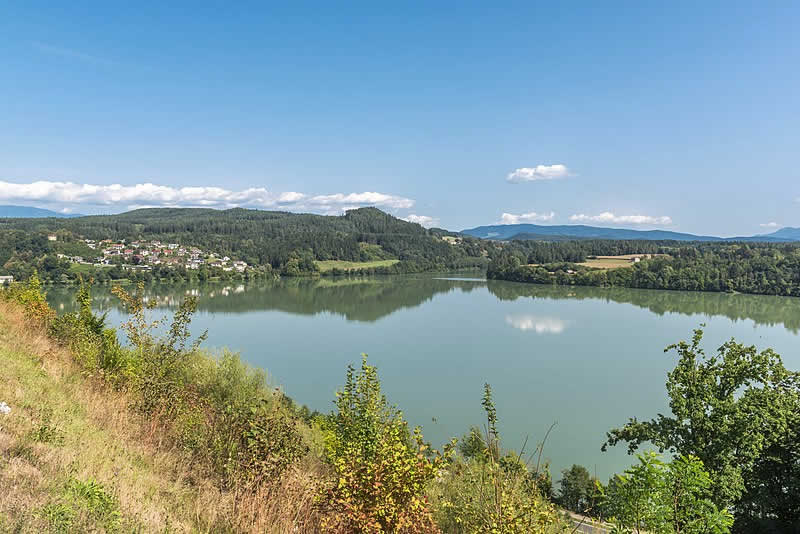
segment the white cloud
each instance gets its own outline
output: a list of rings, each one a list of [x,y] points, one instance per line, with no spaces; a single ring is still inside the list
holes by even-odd
[[[439,224],[439,219],[435,217],[414,214],[410,214],[406,217],[401,218],[408,222],[415,223],[419,224],[424,227],[429,228]]]
[[[765,228],[780,228],[781,226],[779,223],[775,222],[770,222],[766,223],[762,223],[758,226]]]
[[[349,204],[355,206],[362,205],[381,206],[398,209],[405,209],[410,208],[414,205],[414,201],[410,199],[374,192],[362,192],[364,193],[336,194],[315,196],[308,199],[309,204],[321,206],[341,206]]]
[[[561,334],[568,327],[568,322],[559,318],[553,317],[530,315],[507,315],[505,319],[506,323],[517,329],[524,331],[531,331],[540,334]]]
[[[575,222],[605,223],[622,224],[647,225],[668,225],[672,224],[672,219],[668,216],[627,215],[616,215],[610,212],[604,212],[596,215],[577,214],[570,216],[570,221]]]
[[[507,213],[502,214],[500,222],[502,224],[517,224],[522,223],[545,222],[551,221],[555,217],[555,213],[551,211],[550,213],[540,213],[532,212],[518,215]]]
[[[507,181],[511,183],[521,183],[537,181],[555,180],[564,178],[570,175],[568,168],[562,164],[554,164],[552,165],[538,165],[534,167],[527,167],[519,168],[507,175]]]
[[[374,206],[386,209],[408,209],[414,205],[414,201],[408,198],[375,192],[321,195],[311,196],[297,192],[271,192],[262,187],[237,191],[216,187],[186,187],[178,188],[148,183],[126,186],[119,184],[103,185],[81,184],[69,182],[40,181],[29,183],[13,183],[0,181],[0,201],[11,202],[21,201],[60,205],[64,209],[73,209],[78,206],[113,207],[119,211],[136,207],[184,206],[220,208],[243,207],[329,213],[340,213],[347,209],[366,206]]]

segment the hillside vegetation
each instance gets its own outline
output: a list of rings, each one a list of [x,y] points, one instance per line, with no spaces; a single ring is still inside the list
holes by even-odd
[[[800,296],[800,244],[732,243],[698,243],[615,241],[582,241],[551,243],[528,241],[517,241],[509,244],[493,257],[487,271],[487,277],[491,279],[546,284],[698,291],[729,292],[793,296]],[[636,264],[602,265],[590,258],[616,255],[647,254]]]
[[[122,328],[128,343],[123,346],[101,316],[93,315],[88,285],[78,290],[78,310],[57,317],[47,305],[35,275],[28,284],[0,290],[0,397],[11,409],[0,420],[0,529],[22,532],[167,532],[440,532],[488,531],[499,524],[501,533],[563,532],[564,518],[547,498],[545,480],[510,451],[503,452],[496,430],[474,440],[468,453],[457,452],[453,442],[441,451],[432,450],[418,429],[410,430],[400,411],[386,403],[375,368],[364,358],[360,367],[348,369],[331,415],[312,414],[269,385],[263,372],[248,368],[234,354],[210,355],[199,349],[204,335],[192,339],[188,329],[196,301],[188,297],[159,335],[140,293],[114,289],[130,316]],[[483,403],[496,420],[489,389]]]
[[[626,442],[631,453],[648,443],[669,454],[668,460],[645,450],[632,467],[603,484],[578,465],[564,471],[556,493],[547,466],[540,463],[543,444],[516,452],[503,446],[491,387],[486,383],[482,403],[486,420],[439,450],[432,449],[418,428],[410,429],[401,411],[385,400],[376,368],[363,356],[361,366],[348,368],[330,414],[310,413],[269,384],[263,371],[248,368],[234,353],[208,354],[201,347],[205,333],[193,338],[189,327],[198,302],[187,296],[167,323],[153,322],[148,314],[157,302],[144,299],[144,285],[130,292],[117,285],[112,290],[128,314],[118,333],[91,311],[90,285],[83,284],[76,293],[77,310],[57,316],[46,302],[36,275],[28,282],[0,290],[0,518],[1,529],[17,532],[150,531],[212,532],[471,533],[515,534],[569,532],[577,520],[560,512],[556,505],[609,522],[617,532],[688,533],[795,532],[800,523],[800,455],[800,374],[786,369],[777,353],[729,341],[708,355],[701,346],[703,331],[666,349],[677,354],[676,366],[666,377],[671,413],[646,421],[634,419],[607,433],[605,447]]]
[[[397,273],[468,267],[486,267],[489,244],[474,238],[445,241],[442,236],[451,235],[444,230],[426,229],[417,224],[404,221],[374,208],[354,209],[341,216],[328,216],[240,209],[221,210],[181,208],[139,209],[118,215],[80,217],[68,219],[43,218],[35,219],[0,219],[0,274],[7,273],[24,280],[35,267],[45,279],[53,279],[50,272],[60,267],[59,276],[66,270],[51,259],[46,265],[45,260],[59,252],[90,257],[93,253],[83,244],[83,239],[145,240],[158,239],[166,243],[179,243],[198,247],[245,261],[250,265],[290,275],[318,273],[314,261],[370,262],[396,260],[390,263],[368,264],[360,268],[366,272]],[[57,241],[48,241],[47,235],[56,235]]]

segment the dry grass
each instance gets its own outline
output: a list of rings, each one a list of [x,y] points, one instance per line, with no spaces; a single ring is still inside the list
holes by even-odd
[[[599,257],[595,259],[588,259],[584,262],[577,264],[579,265],[599,269],[606,269],[627,268],[633,266],[633,263],[629,259],[609,257]]]
[[[588,259],[584,262],[577,264],[580,265],[597,269],[610,269],[630,267],[634,265],[634,258],[646,259],[658,256],[667,256],[663,254],[625,254],[627,255],[609,256],[598,256],[592,259]]]
[[[319,522],[313,499],[318,493],[322,466],[312,458],[285,473],[280,479],[253,491],[223,491],[201,466],[191,465],[186,454],[163,442],[157,424],[145,421],[129,409],[130,400],[125,393],[113,391],[99,380],[81,375],[70,354],[47,338],[41,329],[30,324],[15,306],[0,300],[0,401],[8,402],[13,412],[0,418],[0,532],[94,531],[195,532],[314,532]],[[111,496],[120,521],[110,523],[88,505],[70,497],[65,488],[74,481],[97,481]]]

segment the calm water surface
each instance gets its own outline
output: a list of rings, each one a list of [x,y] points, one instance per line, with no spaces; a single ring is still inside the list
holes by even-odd
[[[551,287],[448,276],[406,276],[357,279],[289,280],[251,284],[152,287],[146,290],[164,312],[174,307],[186,293],[197,294],[199,310],[192,327],[198,333],[208,328],[208,346],[238,350],[245,360],[268,371],[273,381],[295,400],[319,411],[331,411],[335,390],[342,385],[347,364],[357,364],[363,352],[377,365],[388,399],[400,407],[412,424],[422,425],[426,439],[438,444],[483,422],[480,402],[484,381],[494,388],[505,447],[518,449],[529,435],[529,449],[541,440],[551,423],[556,423],[544,449],[554,474],[574,463],[584,464],[604,479],[632,463],[622,446],[604,453],[599,450],[608,429],[623,424],[628,417],[649,418],[668,409],[664,382],[676,356],[662,352],[666,345],[690,337],[692,329],[705,322],[707,349],[712,350],[729,338],[776,349],[790,369],[800,369],[800,298],[616,289]],[[123,315],[106,288],[94,288],[94,306],[108,312],[111,323],[119,323]],[[73,290],[53,287],[47,297],[60,312],[73,310]]]

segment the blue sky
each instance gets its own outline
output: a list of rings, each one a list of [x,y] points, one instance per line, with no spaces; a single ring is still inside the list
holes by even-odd
[[[546,224],[585,223],[732,235],[768,232],[767,224],[800,226],[800,31],[800,2],[605,2],[443,3],[203,3],[150,3],[7,3],[0,7],[0,204],[23,204],[88,213],[113,212],[144,205],[237,205],[327,213],[373,203],[399,216],[455,229],[506,221],[538,221]]]

